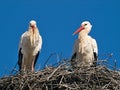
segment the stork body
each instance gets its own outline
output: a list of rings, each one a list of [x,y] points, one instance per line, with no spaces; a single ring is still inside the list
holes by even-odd
[[[21,70],[24,71],[32,71],[33,73],[35,65],[39,55],[39,53],[41,49],[42,43],[42,39],[39,32],[35,21],[33,20],[31,21],[30,22],[30,23],[28,31],[26,31],[26,32],[22,34],[19,45],[19,49],[18,62],[20,72]]]
[[[74,35],[78,33],[79,33],[78,38],[75,42],[73,52],[72,61],[71,63],[73,67],[76,66],[76,67],[80,67],[81,65],[84,66],[90,66],[96,63],[93,63],[97,61],[98,50],[96,40],[94,39],[90,36],[88,34],[90,31],[92,27],[93,26],[89,23],[91,22],[86,21],[82,23],[80,28],[72,34]]]

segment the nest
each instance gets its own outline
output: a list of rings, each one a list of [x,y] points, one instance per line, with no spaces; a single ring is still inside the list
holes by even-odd
[[[102,65],[98,65],[95,67],[80,67],[73,70],[70,68],[68,64],[69,63],[68,61],[63,63],[55,67],[47,67],[44,69],[43,70],[32,73],[21,73],[7,77],[4,77],[0,79],[0,90],[120,90],[120,75],[118,71],[116,70],[111,70],[106,67],[107,66]]]

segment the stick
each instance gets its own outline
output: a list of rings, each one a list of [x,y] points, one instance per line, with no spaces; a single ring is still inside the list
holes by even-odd
[[[62,64],[56,68],[47,79],[47,81],[51,78],[56,71],[62,66]]]

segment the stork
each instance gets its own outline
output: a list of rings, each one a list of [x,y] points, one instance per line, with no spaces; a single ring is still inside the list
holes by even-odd
[[[98,56],[98,50],[96,40],[92,38],[92,37],[88,35],[91,30],[92,26],[89,21],[84,21],[83,23],[82,21],[81,27],[74,32],[73,35],[78,34],[79,32],[78,38],[75,42],[74,45],[73,54],[71,60],[71,64],[74,69],[75,63],[76,61],[76,67],[80,67],[81,65],[84,66],[91,66],[96,65],[96,63]]]
[[[30,71],[33,72],[34,70],[35,65],[39,55],[40,49],[41,51],[42,43],[42,37],[41,37],[38,29],[36,23],[36,21],[32,20],[31,20],[29,24],[29,26],[28,31],[24,32],[21,36],[21,37],[18,50],[19,54],[18,55],[18,59],[19,71],[28,71],[26,72]]]

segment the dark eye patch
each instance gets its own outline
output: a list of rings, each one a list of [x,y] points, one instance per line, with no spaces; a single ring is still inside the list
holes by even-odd
[[[84,24],[85,27],[87,24]]]

